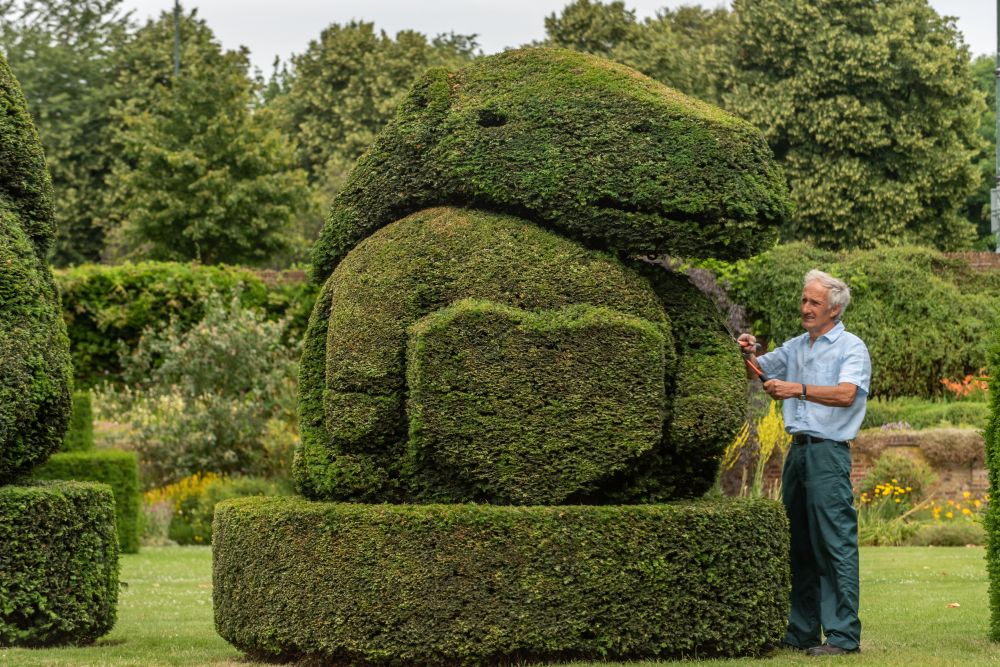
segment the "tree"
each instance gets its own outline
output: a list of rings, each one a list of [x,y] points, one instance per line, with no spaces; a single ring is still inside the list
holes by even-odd
[[[618,0],[605,4],[599,1],[585,0],[576,0],[564,8],[560,14],[553,13],[545,18],[545,27],[548,44],[612,58],[617,47],[634,39],[638,27],[634,10],[626,10],[624,2]]]
[[[610,55],[613,59],[628,65],[684,93],[715,104],[721,104],[721,78],[727,68],[729,55],[724,48],[733,22],[731,13],[724,8],[706,9],[699,6],[683,6],[676,9],[662,9],[655,17],[646,19],[635,32],[633,39],[619,43]]]
[[[100,204],[104,179],[110,168],[109,140],[114,93],[111,85],[115,75],[112,55],[127,40],[131,27],[129,14],[120,9],[121,0],[0,0],[0,48],[20,81],[44,147],[53,185],[56,232],[52,261],[58,265],[98,260],[104,242],[105,222]]]
[[[412,84],[427,68],[437,66],[456,68],[473,59],[476,46],[474,36],[442,35],[430,40],[419,32],[401,31],[393,39],[383,31],[377,33],[372,23],[352,22],[345,25],[333,24],[323,30],[318,40],[312,40],[305,52],[292,58],[293,70],[287,82],[287,92],[273,102],[283,116],[286,129],[297,141],[300,164],[307,170],[311,183],[316,184],[329,196],[338,191],[354,161],[368,148],[377,133],[391,118],[397,106]]]
[[[991,232],[990,215],[990,190],[995,186],[996,172],[996,93],[995,55],[980,55],[972,61],[972,71],[978,93],[985,102],[985,108],[980,117],[978,133],[981,140],[981,148],[975,159],[975,165],[979,175],[978,187],[966,200],[965,217],[977,226],[977,235],[980,239],[980,245],[994,249],[995,239]]]
[[[940,17],[924,0],[734,0],[736,22],[732,42],[734,64],[726,107],[761,127],[787,174],[798,213],[783,230],[784,238],[807,240],[829,249],[872,247],[882,243],[919,242],[945,249],[968,248],[976,232],[958,212],[979,179],[971,160],[980,146],[975,132],[984,107],[971,78],[968,51],[952,20]]]
[[[683,6],[676,9],[664,9],[641,23],[637,22],[634,11],[626,9],[623,2],[617,1],[605,4],[594,0],[576,0],[557,14],[553,13],[545,19],[546,43],[606,57],[634,68],[655,79],[686,94],[717,104],[721,101],[718,80],[727,63],[720,61],[728,56],[724,47],[728,30],[732,23],[730,12],[724,8],[707,10],[699,6]]]
[[[180,76],[173,75],[172,50],[175,20],[167,13],[139,30],[123,52],[116,84],[124,99],[113,112],[120,125],[113,138],[121,153],[108,178],[107,210],[120,224],[112,241],[111,255],[171,260],[193,259],[206,263],[263,263],[289,245],[287,226],[305,198],[305,176],[295,165],[293,149],[278,131],[269,113],[254,109],[256,89],[247,74],[249,66],[247,50],[223,52],[209,27],[193,13],[183,16]]]

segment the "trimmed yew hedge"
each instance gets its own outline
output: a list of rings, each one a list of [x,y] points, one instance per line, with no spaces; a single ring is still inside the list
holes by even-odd
[[[65,452],[74,451],[89,451],[94,449],[93,412],[91,395],[89,391],[74,391],[72,395],[72,403],[69,424],[61,449]]]
[[[135,452],[112,450],[95,450],[91,451],[56,453],[31,473],[34,478],[45,480],[70,480],[100,482],[109,485],[113,492],[115,503],[115,522],[120,550],[124,553],[137,553],[139,549],[140,532],[141,494],[139,482],[138,458]]]
[[[432,68],[417,82],[401,103],[394,118],[356,165],[334,202],[313,253],[313,278],[321,284],[355,245],[378,229],[413,212],[435,205],[456,205],[512,213],[594,247],[632,254],[651,253],[731,259],[751,256],[772,244],[778,227],[791,212],[785,180],[762,134],[755,127],[709,104],[685,96],[629,68],[598,57],[563,49],[527,48],[481,58],[455,73]]]
[[[609,309],[578,305],[557,310],[530,312],[490,302],[468,299],[428,315],[410,328],[407,366],[409,446],[415,459],[427,461],[445,479],[433,486],[447,489],[449,479],[463,479],[496,502],[519,504],[557,504],[593,490],[603,478],[625,469],[636,458],[660,442],[666,405],[664,371],[668,357],[665,346],[669,341],[654,323]]]
[[[989,482],[989,494],[991,499],[1000,499],[1000,330],[994,329],[989,350],[989,362],[988,366],[990,413],[985,430],[986,450],[986,460]],[[991,612],[989,636],[993,641],[1000,642],[1000,502],[989,502],[984,522],[987,535],[987,568],[990,582],[989,587],[989,601]]]
[[[524,502],[653,502],[700,495],[712,485],[721,452],[741,423],[746,379],[740,357],[712,303],[695,289],[685,277],[652,266],[630,265],[518,218],[465,209],[438,208],[422,211],[382,228],[359,245],[327,280],[307,329],[300,374],[299,416],[302,441],[295,458],[295,478],[301,492],[311,498],[361,501],[420,502],[511,501],[515,496],[450,464],[444,467],[417,441],[427,426],[415,425],[407,407],[406,351],[412,325],[457,301],[470,298],[536,314],[583,304],[615,311],[657,329],[665,342],[659,372],[644,363],[646,378],[619,377],[619,383],[662,383],[666,396],[662,406],[647,403],[642,419],[662,422],[661,439],[651,445],[637,446],[623,424],[610,424],[604,440],[623,451],[613,454],[622,465],[605,467],[599,479],[575,480],[576,489],[564,488],[556,495],[530,495]],[[480,410],[481,421],[465,424],[455,438],[477,435],[471,459],[483,460],[496,441],[483,432],[493,418]],[[582,369],[586,360],[572,360],[579,354],[556,343],[550,351],[537,353],[557,365]],[[557,410],[559,397],[553,383],[533,387],[535,405]],[[528,400],[525,388],[510,388],[507,400]],[[556,418],[550,432],[573,429]],[[562,442],[568,450],[580,447],[569,434]],[[477,409],[471,397],[464,414],[471,417]],[[608,363],[615,351],[601,351]],[[565,375],[561,381],[575,383],[578,378]]]
[[[66,335],[59,308],[59,299],[46,260],[54,232],[51,184],[42,148],[19,83],[0,54],[0,484],[4,484],[43,460],[60,446],[69,417],[71,369]]]
[[[787,523],[783,507],[768,500],[703,501],[669,505],[601,506],[362,505],[311,502],[294,498],[246,498],[223,502],[216,507],[213,543],[215,628],[223,637],[255,659],[306,658],[340,664],[471,664],[507,660],[625,659],[748,654],[781,639],[786,624],[789,588]]]
[[[105,485],[80,482],[38,482],[15,486],[0,486],[0,646],[43,646],[90,643],[110,630],[115,623],[118,592],[118,546],[114,526],[114,502],[110,488]]]
[[[117,265],[84,265],[55,271],[55,278],[61,292],[63,312],[69,336],[77,387],[91,387],[104,380],[116,381],[120,372],[119,349],[122,344],[133,349],[146,328],[161,329],[175,319],[185,328],[202,320],[207,295],[215,292],[227,294],[238,288],[242,304],[264,310],[270,318],[289,318],[288,337],[301,338],[313,306],[317,289],[299,272],[258,272],[243,267],[198,265],[169,262],[142,262]]]

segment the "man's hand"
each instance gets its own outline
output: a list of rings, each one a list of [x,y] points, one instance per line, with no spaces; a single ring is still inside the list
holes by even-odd
[[[748,354],[756,354],[757,344],[756,338],[753,335],[746,333],[739,335],[737,340],[743,353]]]
[[[789,382],[781,380],[773,379],[763,383],[763,390],[772,398],[776,400],[782,400],[792,398],[798,398],[801,394],[802,384],[797,382]]]

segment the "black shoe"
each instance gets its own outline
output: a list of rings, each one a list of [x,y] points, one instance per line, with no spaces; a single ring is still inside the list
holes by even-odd
[[[824,644],[811,648],[806,651],[806,655],[813,657],[824,656],[843,655],[856,653],[860,653],[860,646],[853,649],[846,649],[828,644]]]
[[[762,647],[761,653],[765,655],[781,650],[791,650],[803,652],[807,651],[808,649],[790,643],[785,641],[782,641],[776,644],[767,644]]]

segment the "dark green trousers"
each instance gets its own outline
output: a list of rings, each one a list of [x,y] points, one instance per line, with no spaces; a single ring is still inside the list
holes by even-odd
[[[847,445],[825,439],[804,444],[792,444],[782,474],[782,497],[790,523],[792,588],[790,616],[785,641],[802,649],[822,644],[821,632],[825,634],[827,643],[845,649],[858,648],[860,641],[861,624],[858,616],[859,596],[859,573],[856,513],[850,479],[851,455]]]

